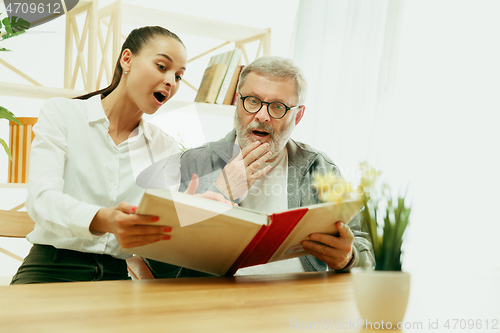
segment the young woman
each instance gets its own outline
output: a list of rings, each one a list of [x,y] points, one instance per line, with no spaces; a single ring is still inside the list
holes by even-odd
[[[152,162],[155,150],[164,156],[174,155],[178,150],[176,141],[153,125],[143,122],[141,115],[154,113],[177,92],[186,67],[187,58],[185,46],[177,35],[161,27],[143,27],[132,31],[123,44],[120,58],[117,62],[112,82],[109,87],[71,100],[60,98],[52,98],[42,107],[38,122],[34,128],[35,137],[32,146],[28,195],[26,206],[30,217],[36,222],[35,229],[26,237],[34,245],[10,284],[128,279],[125,259],[130,256],[119,251],[120,246],[127,248],[169,239],[170,227],[149,225],[159,217],[133,214],[145,190],[136,184],[137,162],[145,162],[141,155],[132,156],[132,147],[137,141],[146,142]],[[178,168],[165,178],[175,178],[179,173]],[[191,182],[188,193],[194,193],[195,182]]]

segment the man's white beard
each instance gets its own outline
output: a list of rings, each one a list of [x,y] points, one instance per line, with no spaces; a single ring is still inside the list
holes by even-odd
[[[255,119],[245,128],[239,116],[238,110],[236,110],[234,119],[237,138],[239,146],[243,149],[254,141],[261,141],[257,139],[251,140],[249,137],[253,130],[259,130],[268,132],[270,137],[269,143],[270,145],[269,150],[272,154],[268,161],[277,157],[279,153],[285,146],[295,127],[295,122],[292,120],[288,126],[282,128],[281,132],[277,133],[271,125],[267,123],[261,123],[255,120]]]

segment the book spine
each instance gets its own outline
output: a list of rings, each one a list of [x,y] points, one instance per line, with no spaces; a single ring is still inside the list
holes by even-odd
[[[237,104],[238,94],[237,88],[239,83],[239,74],[237,80],[236,85],[232,99],[231,104],[231,105],[235,105]],[[239,68],[239,73],[241,74],[245,65],[240,65]]]
[[[225,274],[225,276],[233,276],[251,254],[254,249],[258,244],[260,240],[264,237],[269,228],[269,226],[265,225],[263,225],[259,231],[254,237],[252,240],[242,252],[240,255],[229,269]]]
[[[267,231],[253,248],[251,252],[240,265],[238,268],[242,268],[267,263],[285,240],[305,214],[306,214],[309,208],[302,208],[304,209],[299,209],[271,215],[271,222]]]
[[[239,60],[241,56],[241,50],[239,49],[235,49],[233,53],[223,82],[220,89],[216,100],[216,104],[223,104],[226,95],[235,70],[238,64]]]
[[[236,89],[238,80],[239,82],[240,66],[237,66],[234,72],[233,77],[229,85],[228,90],[225,96],[223,103],[225,105],[231,105]]]

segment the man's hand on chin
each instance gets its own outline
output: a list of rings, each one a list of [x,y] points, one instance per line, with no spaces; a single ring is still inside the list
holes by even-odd
[[[271,170],[271,166],[267,166],[262,169],[258,169],[271,157],[272,153],[268,150],[270,145],[267,143],[261,144],[258,140],[241,149],[243,150],[225,166],[215,183],[219,190],[227,197],[233,201],[244,196],[257,180],[266,175]]]
[[[340,270],[346,267],[351,261],[353,254],[352,246],[353,246],[354,235],[348,226],[339,221],[335,223],[339,232],[339,236],[334,236],[326,234],[314,233],[310,235],[310,241],[303,241],[302,245],[307,252],[327,264],[331,269]]]

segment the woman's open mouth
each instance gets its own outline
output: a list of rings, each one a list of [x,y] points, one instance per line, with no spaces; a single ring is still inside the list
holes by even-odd
[[[159,104],[163,104],[166,100],[168,95],[162,92],[154,92],[154,96],[157,101]]]

